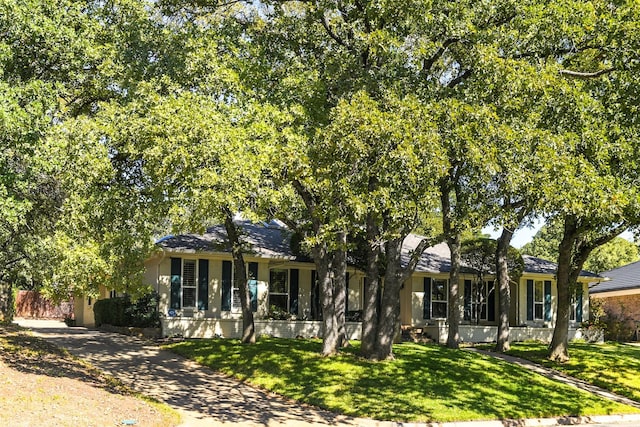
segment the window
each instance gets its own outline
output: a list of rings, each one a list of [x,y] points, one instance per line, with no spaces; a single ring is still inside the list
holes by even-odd
[[[487,294],[488,282],[471,282],[471,319],[476,321],[483,320],[487,320]]]
[[[170,310],[178,310],[182,308],[196,308],[199,310],[208,310],[208,285],[209,287],[208,273],[209,261],[205,259],[198,260],[177,258],[171,257],[170,296]]]
[[[533,300],[534,308],[534,320],[544,320],[544,281],[535,281],[534,284],[534,302]]]
[[[183,265],[182,288],[182,308],[195,308],[196,306],[197,287],[196,278],[196,260],[184,260]]]
[[[570,294],[570,320],[572,321],[583,322],[582,313],[582,304],[583,300],[582,295],[582,290],[580,287]]]
[[[448,280],[440,279],[433,279],[431,289],[431,318],[447,318],[447,308],[448,286]]]
[[[270,271],[269,292],[269,308],[271,311],[273,307],[280,309],[287,312],[289,311],[289,283],[288,270],[277,269],[273,269]]]

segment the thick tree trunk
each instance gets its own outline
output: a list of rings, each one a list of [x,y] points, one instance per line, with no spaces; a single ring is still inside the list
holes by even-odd
[[[326,245],[322,243],[312,247],[312,252],[316,268],[318,284],[319,284],[323,318],[323,335],[322,356],[328,356],[335,354],[338,350],[340,346],[335,310],[333,278],[331,276],[332,265]]]
[[[497,338],[495,351],[500,353],[508,351],[510,347],[509,315],[511,302],[509,273],[508,268],[508,250],[514,232],[504,227],[502,233],[497,242],[496,257],[496,276],[499,298],[499,309]]]
[[[367,218],[366,259],[366,282],[364,288],[363,315],[362,324],[361,349],[360,352],[363,357],[368,358],[374,358],[377,333],[378,313],[378,295],[380,284],[380,274],[378,264],[380,256],[380,247],[378,243],[378,231],[373,217],[369,214]]]
[[[447,342],[447,347],[454,349],[459,348],[460,336],[459,337],[460,314],[459,276],[461,263],[461,240],[460,235],[456,233],[447,238],[447,244],[450,250],[451,256],[451,264],[449,286],[448,320],[449,324]]]
[[[14,312],[14,308],[13,293],[12,284],[0,281],[0,323],[9,323],[13,321]]]
[[[549,347],[549,359],[556,361],[563,362],[569,360],[568,347],[568,332],[570,312],[570,287],[571,277],[572,255],[577,236],[577,226],[575,218],[569,216],[565,218],[563,237],[559,245],[557,273],[556,276],[557,289],[556,320],[554,331],[551,343]]]
[[[346,298],[348,298],[346,291],[347,257],[346,244],[347,246],[347,237],[346,232],[340,232],[338,238],[340,247],[335,252],[333,266],[334,288],[334,297],[336,324],[338,339],[338,347],[347,347],[349,343],[345,325],[346,319]]]
[[[242,343],[247,343],[254,344],[256,341],[255,327],[253,314],[251,307],[250,295],[245,264],[239,230],[233,220],[233,215],[227,210],[225,217],[225,227],[231,246],[234,268],[234,281],[239,290],[243,322]]]
[[[397,238],[387,241],[385,247],[386,251],[387,262],[382,293],[380,314],[378,324],[378,331],[376,349],[376,360],[393,359],[393,344],[398,331],[398,327],[400,308],[400,291],[402,286],[401,255],[401,249],[404,238]]]

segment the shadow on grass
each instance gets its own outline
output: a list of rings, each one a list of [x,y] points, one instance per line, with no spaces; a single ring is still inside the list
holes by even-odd
[[[321,342],[311,340],[287,340],[266,338],[251,346],[243,345],[233,340],[207,340],[189,341],[169,346],[172,350],[229,375],[297,400],[348,415],[398,421],[445,421],[479,419],[513,419],[554,416],[566,416],[615,412],[620,406],[554,382],[515,366],[472,353],[452,350],[433,345],[403,344],[395,347],[396,361],[371,362],[357,357],[358,344],[331,359],[319,356]]]

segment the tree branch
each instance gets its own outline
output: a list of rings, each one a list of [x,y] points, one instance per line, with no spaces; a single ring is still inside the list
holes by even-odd
[[[473,72],[471,69],[467,69],[460,74],[455,78],[448,83],[447,86],[449,88],[453,88],[464,81],[466,78],[470,76]]]
[[[559,73],[560,75],[574,78],[583,79],[588,79],[597,78],[603,75],[608,74],[616,70],[613,68],[609,68],[593,72],[581,72],[569,70],[560,70]]]
[[[436,61],[441,58],[444,53],[450,45],[459,41],[459,38],[449,38],[443,42],[442,46],[429,58],[423,61],[423,74],[430,70]]]

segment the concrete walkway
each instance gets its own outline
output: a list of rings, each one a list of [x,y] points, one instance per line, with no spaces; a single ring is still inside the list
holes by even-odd
[[[224,376],[170,352],[162,350],[152,343],[131,337],[81,328],[68,328],[63,322],[19,319],[19,324],[30,329],[37,335],[69,351],[143,394],[166,403],[183,414],[183,426],[193,427],[231,425],[258,426],[277,426],[396,427],[400,426],[427,427],[461,427],[550,426],[589,423],[598,423],[602,426],[620,425],[631,426],[640,426],[640,416],[565,417],[557,419],[511,420],[446,423],[399,423],[347,417],[301,404],[254,388]],[[564,382],[569,382],[566,377],[559,376],[552,378]]]

